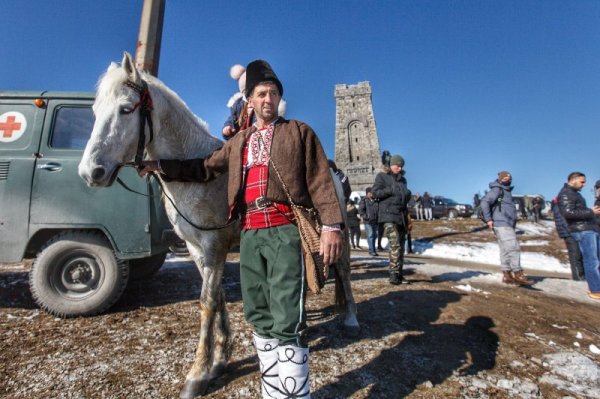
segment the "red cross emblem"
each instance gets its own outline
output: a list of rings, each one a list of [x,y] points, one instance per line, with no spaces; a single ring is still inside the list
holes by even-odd
[[[15,122],[16,118],[15,116],[8,116],[5,123],[0,122],[0,130],[4,133],[1,135],[5,138],[11,138],[12,136],[13,131],[20,130],[21,126],[21,123],[17,122]]]
[[[27,124],[24,115],[18,112],[8,112],[0,115],[0,142],[11,142],[19,139],[24,132]]]

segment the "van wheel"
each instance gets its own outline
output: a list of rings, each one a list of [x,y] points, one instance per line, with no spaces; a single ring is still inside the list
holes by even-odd
[[[455,210],[452,209],[448,211],[448,216],[450,219],[454,219],[458,217],[458,214],[456,210]]]
[[[145,258],[133,259],[129,260],[130,279],[143,279],[148,278],[152,276],[157,273],[164,263],[167,255],[166,252],[158,254]]]
[[[47,243],[35,260],[29,275],[29,284],[35,302],[42,308],[52,314],[61,317],[86,316],[96,315],[110,308],[119,298],[126,287],[129,275],[129,268],[127,262],[117,259],[111,245],[103,235],[97,232],[79,231],[60,233]]]

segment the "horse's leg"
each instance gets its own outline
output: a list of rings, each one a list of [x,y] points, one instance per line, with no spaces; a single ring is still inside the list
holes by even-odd
[[[226,305],[224,289],[220,287],[218,295],[217,311],[215,316],[212,341],[214,345],[212,365],[210,371],[210,380],[218,377],[224,372],[231,354],[230,329],[228,315]]]
[[[336,290],[336,296],[340,295],[344,295],[344,301],[340,298],[336,299],[336,303],[341,303],[345,304],[345,310],[344,329],[351,333],[357,332],[360,327],[357,317],[357,307],[353,295],[351,286],[350,263],[350,257],[349,248],[346,241],[345,243],[343,253],[336,265],[336,285],[340,285],[343,289],[343,293],[339,293],[339,290]]]
[[[200,271],[203,279],[200,300],[200,335],[194,362],[186,377],[186,381],[180,394],[180,398],[185,399],[190,399],[205,393],[211,378],[210,370],[213,363],[214,353],[214,349],[211,345],[216,314],[218,313],[219,301],[224,297],[218,293],[222,288],[222,277],[226,253],[208,258],[203,259],[197,251],[191,249],[190,251]],[[221,313],[221,318],[226,317],[226,313]],[[224,304],[223,302],[220,309],[224,309]],[[227,351],[219,351],[224,355]]]

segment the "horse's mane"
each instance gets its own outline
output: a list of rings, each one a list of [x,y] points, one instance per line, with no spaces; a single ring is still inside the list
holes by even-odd
[[[207,123],[193,113],[181,98],[161,81],[148,73],[140,72],[141,77],[153,91],[152,98],[155,105],[162,101],[169,110],[169,116],[168,121],[162,121],[163,128],[178,132],[185,132],[181,137],[169,136],[173,141],[178,140],[178,147],[183,149],[184,153],[171,154],[178,157],[187,157],[204,156],[221,146],[222,142],[210,134]],[[97,85],[96,102],[93,108],[107,106],[106,102],[126,102],[126,96],[122,86],[128,79],[128,75],[124,68],[119,67],[116,63],[112,63],[107,70],[100,78]]]

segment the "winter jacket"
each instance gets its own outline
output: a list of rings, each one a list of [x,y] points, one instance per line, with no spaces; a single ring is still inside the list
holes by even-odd
[[[360,220],[358,217],[359,212],[358,211],[357,207],[353,204],[349,204],[346,208],[347,218],[347,224],[349,228],[352,227],[359,227],[360,225]]]
[[[512,194],[513,187],[502,185],[497,179],[489,184],[490,191],[481,199],[481,207],[483,220],[486,222],[493,221],[495,227],[515,227],[517,222],[517,213],[515,203],[514,205]],[[498,200],[502,192],[502,201],[498,204]]]
[[[326,156],[318,138],[310,126],[300,121],[279,118],[275,123],[270,155],[273,162],[269,164],[266,199],[282,203],[289,203],[288,198],[273,168],[272,163],[276,165],[285,183],[294,202],[305,207],[317,209],[322,223],[326,225],[343,224],[343,217]],[[161,174],[168,180],[195,182],[207,182],[222,174],[228,173],[228,202],[230,210],[230,218],[234,217],[243,198],[244,191],[243,176],[243,152],[249,137],[257,128],[253,126],[239,133],[205,159],[177,160],[160,160]]]
[[[374,199],[370,199],[367,197],[363,197],[359,203],[359,213],[365,224],[378,224],[379,202]]]
[[[372,187],[372,192],[373,196],[380,201],[379,206],[379,212],[378,223],[394,223],[408,227],[407,214],[407,205],[411,197],[411,193],[406,184],[406,180],[401,174],[385,173],[381,172],[376,175],[375,181]]]
[[[599,231],[596,219],[592,209],[587,208],[585,200],[578,190],[575,189],[565,183],[558,195],[558,204],[560,212],[566,221],[570,232],[595,231]]]
[[[596,197],[594,204],[595,207],[600,207],[600,196],[598,197]],[[596,221],[600,230],[600,215],[596,215]]]
[[[426,194],[422,196],[422,203],[424,208],[433,208],[434,203],[432,197],[428,194]]]
[[[560,238],[566,238],[571,236],[569,231],[568,226],[566,221],[560,212],[558,204],[558,199],[556,198],[551,204],[551,209],[554,219],[557,232]]]

